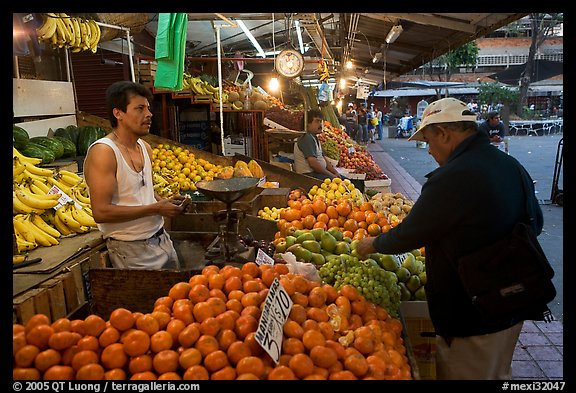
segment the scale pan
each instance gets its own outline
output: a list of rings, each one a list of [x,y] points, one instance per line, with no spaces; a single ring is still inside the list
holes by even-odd
[[[234,177],[236,178],[224,179],[217,179],[206,181],[200,181],[195,184],[197,189],[204,194],[228,204],[232,203],[248,193],[258,185],[260,179],[255,177]]]

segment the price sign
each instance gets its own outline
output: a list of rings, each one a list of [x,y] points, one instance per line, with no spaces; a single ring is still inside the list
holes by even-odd
[[[356,151],[354,147],[349,147],[348,149],[348,153],[351,154],[355,153]]]
[[[258,250],[255,262],[258,265],[274,265],[275,262],[274,259],[267,254],[261,249],[258,249]]]
[[[270,356],[277,365],[281,354],[283,334],[283,327],[289,315],[293,303],[290,297],[284,289],[277,278],[275,278],[269,289],[265,302],[264,308],[261,315],[255,337],[256,340],[260,345]]]
[[[405,253],[401,254],[394,254],[398,259],[400,264],[402,264],[407,257],[408,257],[408,253]]]
[[[61,194],[61,196],[58,200],[59,203],[54,207],[54,210],[57,210],[64,205],[72,201],[74,202],[76,208],[81,209],[82,209],[82,206],[70,197],[63,191],[58,187],[54,184],[49,191],[48,194]]]

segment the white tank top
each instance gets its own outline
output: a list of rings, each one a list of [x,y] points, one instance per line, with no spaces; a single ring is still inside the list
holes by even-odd
[[[144,165],[142,175],[134,170],[125,160],[118,147],[111,139],[104,137],[94,142],[90,147],[98,143],[101,143],[111,147],[115,154],[117,165],[116,176],[117,186],[113,194],[111,203],[114,205],[133,206],[139,206],[148,205],[156,202],[154,195],[151,161],[143,141],[139,139],[138,142],[142,150],[144,159]],[[98,228],[103,234],[104,239],[111,237],[117,240],[130,241],[148,239],[164,226],[164,218],[160,215],[153,216],[146,216],[132,220],[123,222],[111,222],[98,224]],[[142,176],[143,175],[145,184],[142,186]]]

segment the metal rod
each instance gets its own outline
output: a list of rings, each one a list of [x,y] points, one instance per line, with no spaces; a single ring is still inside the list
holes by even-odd
[[[232,58],[227,57],[225,58],[220,58],[220,60],[228,61],[226,60],[235,61],[243,61],[261,63],[273,63],[275,59],[271,58],[270,59],[266,58],[244,58],[246,57],[240,58],[236,57]],[[217,61],[219,58],[207,57],[187,57],[186,60],[199,61]],[[304,59],[304,63],[312,63],[316,64],[321,62],[321,60]]]

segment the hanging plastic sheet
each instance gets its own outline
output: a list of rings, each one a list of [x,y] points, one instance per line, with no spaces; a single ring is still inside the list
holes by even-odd
[[[154,86],[158,88],[164,88],[174,90],[182,90],[186,39],[188,18],[186,13],[159,13],[158,27],[155,45],[155,57],[158,62]]]

